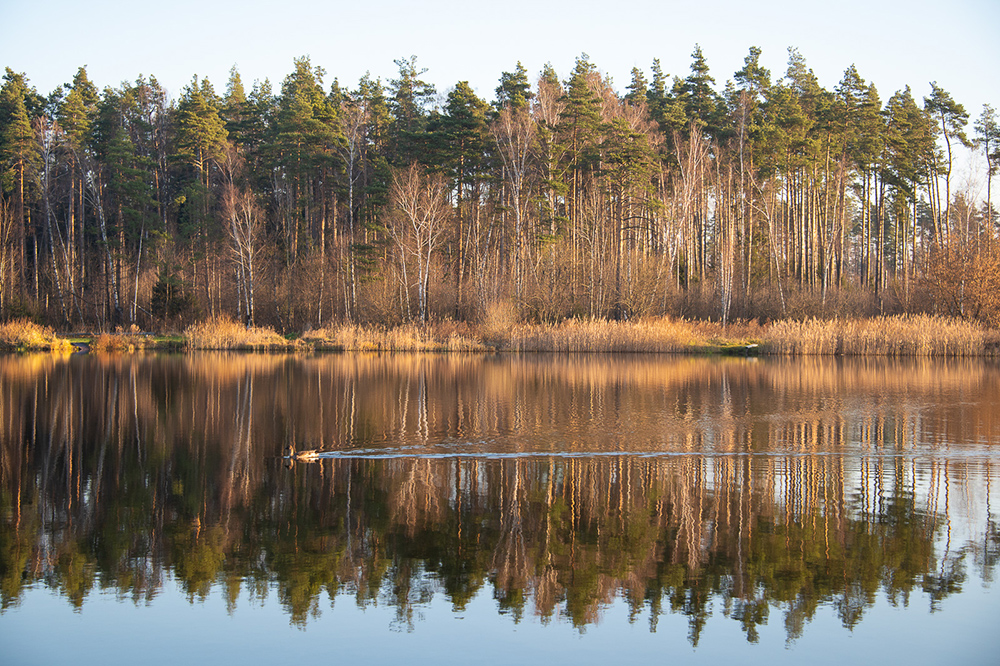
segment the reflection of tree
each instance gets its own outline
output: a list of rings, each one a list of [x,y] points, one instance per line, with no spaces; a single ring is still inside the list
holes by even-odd
[[[490,568],[493,573],[492,580],[496,596],[502,608],[511,609],[515,617],[519,618],[523,607],[524,593],[530,584],[531,568],[526,550],[522,512],[522,460],[500,462],[500,514],[505,518],[501,522],[500,535],[492,555]]]
[[[33,578],[37,575],[30,567],[31,556],[39,538],[39,520],[33,512],[22,519],[18,514],[21,508],[6,489],[0,489],[0,544],[0,610],[4,610],[19,601],[25,582],[26,572],[29,578]]]
[[[530,367],[456,357],[332,357],[321,362],[285,357],[205,356],[160,360],[87,358],[88,374],[56,361],[0,361],[0,402],[6,421],[0,442],[0,604],[15,603],[25,583],[44,582],[79,606],[97,585],[140,601],[156,594],[168,569],[193,601],[220,587],[232,610],[244,590],[257,599],[275,591],[294,624],[302,626],[320,611],[325,599],[392,604],[400,629],[416,627],[422,605],[441,594],[459,611],[488,584],[502,614],[566,619],[580,628],[599,620],[602,607],[621,597],[635,622],[647,614],[651,631],[665,612],[685,615],[693,645],[714,613],[724,613],[754,642],[762,624],[781,616],[789,640],[796,640],[821,607],[833,608],[848,629],[857,625],[878,594],[905,605],[915,590],[937,605],[960,590],[973,568],[988,581],[1000,560],[1000,537],[990,509],[973,542],[947,541],[957,498],[981,492],[976,483],[994,474],[988,463],[955,459],[942,464],[876,454],[906,450],[916,439],[914,422],[882,411],[848,423],[843,412],[800,397],[790,416],[756,419],[754,403],[776,369],[755,375],[741,365],[727,375],[715,365],[678,369],[675,384],[639,363],[629,377],[663,399],[651,405],[650,391],[628,392],[617,367],[591,364]],[[585,410],[647,442],[663,436],[656,428],[641,432],[640,413],[670,403],[678,449],[664,456],[336,459],[284,469],[276,457],[285,441],[318,448],[403,440],[425,448],[459,432],[529,434]],[[835,384],[825,367],[799,383]],[[865,458],[839,454],[851,441],[873,453]],[[580,420],[568,450],[590,437]],[[726,404],[716,415],[710,399],[722,386]],[[949,545],[944,554],[935,550],[936,539]]]
[[[174,573],[181,582],[190,599],[204,600],[209,594],[212,584],[218,580],[226,558],[223,527],[217,524],[203,529],[199,523],[188,525],[176,522],[171,528],[171,562]]]

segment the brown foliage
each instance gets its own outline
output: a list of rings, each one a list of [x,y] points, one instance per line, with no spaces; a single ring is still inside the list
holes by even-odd
[[[982,321],[995,328],[1000,328],[1000,243],[992,243],[989,247],[978,255],[974,264],[971,285],[971,297],[976,316]]]
[[[90,341],[90,348],[92,352],[106,353],[109,352],[131,352],[147,348],[148,337],[137,335],[137,330],[129,333],[101,333]]]

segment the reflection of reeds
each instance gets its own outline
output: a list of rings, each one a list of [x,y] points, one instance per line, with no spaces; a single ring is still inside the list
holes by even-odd
[[[66,340],[58,338],[51,327],[38,325],[26,319],[18,319],[0,324],[0,348],[34,350],[68,351],[72,350],[72,345]]]

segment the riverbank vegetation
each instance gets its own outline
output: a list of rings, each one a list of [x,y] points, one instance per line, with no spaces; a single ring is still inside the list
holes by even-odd
[[[491,102],[460,80],[440,95],[414,57],[397,61],[398,77],[385,82],[366,76],[350,89],[304,57],[278,86],[258,81],[249,92],[235,67],[223,92],[196,76],[174,99],[152,76],[101,90],[81,67],[69,83],[45,96],[31,87],[27,75],[6,70],[0,92],[0,322],[26,317],[63,331],[185,331],[192,347],[289,347],[288,335],[337,349],[472,349],[683,350],[729,336],[735,321],[787,322],[772,347],[780,353],[898,353],[896,342],[870,343],[871,333],[848,333],[856,318],[916,315],[924,328],[943,317],[974,324],[1000,324],[1000,244],[990,180],[999,161],[1000,128],[990,105],[976,119],[937,82],[921,101],[908,86],[886,98],[851,65],[833,87],[824,87],[794,48],[783,76],[760,66],[760,49],[750,48],[743,68],[719,86],[701,49],[695,46],[688,72],[670,78],[656,60],[620,90],[583,54],[565,76],[547,67],[533,77],[519,64],[501,75]],[[960,159],[984,165],[985,186],[956,177]],[[907,338],[908,354],[926,349]]]
[[[25,319],[17,319],[0,323],[0,351],[7,350],[32,351],[37,350],[48,350],[62,352],[72,350],[72,344],[67,340],[59,337],[51,327],[43,326]]]
[[[294,344],[270,328],[244,326],[227,317],[216,317],[191,325],[183,332],[187,346],[196,349],[210,349],[221,350],[225,349],[266,351],[284,349]]]
[[[583,320],[566,320],[558,324],[535,324],[513,323],[505,329],[445,321],[423,325],[407,324],[393,329],[349,325],[309,331],[294,339],[286,339],[270,329],[247,329],[231,320],[217,319],[190,327],[185,333],[186,345],[193,349],[259,349],[301,351],[552,352],[583,353],[702,353],[782,355],[821,355],[919,357],[938,356],[994,356],[1000,353],[1000,331],[957,318],[903,315],[868,319],[784,320],[760,326],[756,321],[731,323],[725,327],[716,322],[666,318],[647,318],[630,322]]]
[[[627,322],[571,319],[555,324],[530,324],[514,321],[502,329],[495,324],[472,325],[448,320],[423,324],[410,323],[395,327],[364,326],[349,324],[309,330],[297,336],[284,336],[269,327],[247,327],[227,317],[218,317],[191,325],[181,334],[166,336],[132,331],[61,337],[52,329],[23,319],[0,325],[0,350],[24,351],[43,350],[62,352],[73,350],[73,341],[82,348],[99,354],[158,350],[226,350],[308,352],[312,351],[409,352],[546,352],[569,353],[672,353],[754,355],[819,355],[921,357],[939,356],[964,357],[1000,355],[1000,332],[976,322],[940,316],[902,315],[867,319],[783,320],[762,325],[754,321],[733,322],[725,326],[717,322],[656,317]]]

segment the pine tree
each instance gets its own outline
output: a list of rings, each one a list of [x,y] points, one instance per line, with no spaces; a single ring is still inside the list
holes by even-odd
[[[992,178],[1000,165],[1000,122],[994,109],[991,105],[985,104],[981,114],[974,124],[977,145],[981,147],[986,158],[987,164],[986,210],[989,217],[990,227],[992,226],[993,213],[991,195]]]
[[[228,133],[220,113],[221,101],[217,97],[210,83],[195,76],[183,93],[176,110],[176,139],[174,161],[193,168],[193,174],[187,174],[179,220],[179,227],[183,238],[196,240],[202,265],[202,289],[204,293],[204,302],[210,314],[215,315],[217,303],[210,286],[211,278],[208,264],[215,258],[215,250],[222,237],[222,228],[214,215],[212,176],[224,158]]]
[[[444,115],[432,119],[428,128],[433,148],[430,154],[435,156],[435,169],[443,170],[456,194],[457,214],[457,227],[454,239],[454,253],[456,264],[457,308],[464,308],[464,278],[466,273],[467,233],[469,226],[469,214],[466,203],[469,198],[474,200],[486,175],[486,164],[488,145],[487,104],[476,95],[467,81],[460,81],[448,95]]]
[[[97,87],[89,80],[85,67],[80,67],[74,77],[72,83],[66,86],[68,91],[56,113],[58,121],[64,132],[64,140],[70,154],[70,184],[66,226],[70,285],[77,281],[84,285],[87,266],[87,246],[85,232],[86,188],[83,165],[90,142],[91,129],[96,116],[99,97]],[[74,298],[79,296],[73,288]]]
[[[390,178],[389,161],[392,120],[384,88],[380,80],[373,80],[366,74],[359,82],[357,97],[366,110],[367,126],[365,132],[367,139],[364,152],[365,173],[363,192],[365,200],[361,207],[365,223],[372,229],[376,226],[375,219],[378,211],[387,204]]]
[[[631,71],[631,81],[627,88],[628,92],[623,98],[627,101],[634,104],[641,100],[645,102],[649,93],[649,87],[644,74],[641,69],[634,67]]]
[[[661,132],[668,133],[668,126],[672,124],[668,119],[672,115],[668,113],[668,105],[666,85],[666,77],[663,73],[659,59],[654,59],[652,66],[652,79],[646,93],[646,99],[651,117],[659,124]]]
[[[308,58],[297,58],[295,62],[295,70],[285,78],[276,111],[274,147],[277,151],[276,164],[282,169],[277,175],[283,182],[275,184],[275,194],[280,217],[284,227],[286,262],[290,265],[297,260],[304,232],[321,247],[325,245],[325,232],[328,220],[328,193],[323,186],[328,181],[321,176],[327,173],[332,175],[337,163],[338,148],[342,139],[337,122],[337,112],[322,89],[323,69],[318,67],[313,68]]]
[[[718,96],[712,87],[715,82],[709,73],[709,68],[700,46],[696,44],[692,55],[691,74],[678,86],[687,122],[694,125],[709,136],[716,136],[719,128],[718,108],[719,104]]]
[[[246,110],[241,127],[233,139],[241,141],[244,148],[248,178],[254,185],[255,190],[262,193],[272,193],[273,182],[264,162],[273,161],[270,148],[274,137],[273,130],[276,113],[276,101],[269,80],[255,83],[247,99]]]
[[[7,67],[3,85],[0,89],[0,189],[5,197],[13,198],[17,242],[18,268],[20,272],[20,286],[22,298],[26,295],[28,270],[27,243],[29,235],[33,233],[29,226],[28,196],[32,177],[39,164],[38,148],[34,138],[28,106],[38,106],[37,94],[28,88],[24,75],[15,73]]]
[[[952,98],[951,94],[938,86],[936,82],[931,82],[932,96],[924,98],[924,111],[936,120],[938,129],[945,143],[944,167],[945,171],[945,201],[943,206],[938,203],[939,229],[947,233],[951,225],[950,214],[951,197],[950,192],[951,178],[954,160],[952,141],[957,140],[961,145],[972,147],[964,131],[968,121],[968,115],[963,106]]]
[[[885,141],[887,153],[885,181],[893,188],[892,201],[892,227],[890,237],[894,242],[889,255],[895,271],[903,274],[904,284],[908,291],[910,275],[913,265],[908,248],[915,248],[915,235],[917,231],[917,192],[926,171],[926,160],[934,153],[933,132],[926,115],[917,105],[908,86],[902,91],[897,91],[888,101],[884,110],[885,119]]]
[[[189,86],[185,89],[177,108],[177,158],[193,166],[207,189],[210,163],[220,161],[228,134],[224,121],[219,114],[219,105],[210,84],[204,79],[200,85],[196,75]]]
[[[534,96],[527,76],[527,72],[519,61],[517,63],[514,73],[505,72],[501,73],[500,83],[496,90],[496,99],[495,108],[498,112],[508,105],[516,109],[526,108]]]
[[[424,143],[428,115],[426,107],[436,93],[435,87],[420,78],[428,69],[417,69],[416,56],[395,61],[399,72],[398,78],[389,81],[389,108],[392,118],[391,156],[390,161],[396,166],[404,166],[417,160]]]
[[[611,213],[610,244],[613,255],[614,289],[613,313],[616,319],[626,318],[632,315],[626,302],[625,295],[629,288],[625,283],[624,265],[628,248],[625,241],[626,227],[630,225],[635,228],[641,216],[638,210],[651,195],[654,158],[654,153],[647,134],[640,130],[624,115],[610,121],[605,128],[601,145],[602,153],[602,179],[610,192]]]
[[[560,228],[566,220],[565,197],[567,190],[565,183],[559,175],[559,165],[562,149],[558,142],[557,130],[565,105],[563,87],[557,74],[551,64],[547,63],[541,72],[537,84],[537,91],[531,115],[537,120],[537,152],[544,197],[544,201],[541,211],[542,223],[547,229],[544,239],[553,240],[560,232]]]
[[[569,215],[571,227],[575,229],[578,219],[584,177],[587,172],[596,168],[600,159],[599,144],[601,129],[601,120],[599,100],[594,88],[599,80],[597,71],[586,54],[582,54],[577,60],[573,71],[566,85],[566,91],[562,99],[564,105],[557,129],[562,147],[562,160],[564,172],[570,175],[570,206]]]
[[[230,71],[230,75],[225,96],[220,111],[220,115],[224,122],[228,137],[234,145],[243,151],[247,146],[248,138],[247,133],[248,117],[249,113],[248,102],[242,80],[237,69],[234,65]]]
[[[484,166],[487,143],[487,104],[476,95],[467,81],[460,81],[448,95],[443,115],[436,116],[428,131],[435,135],[436,150],[432,153],[435,168],[445,170],[454,184],[460,202],[463,198],[464,190],[478,178]]]

